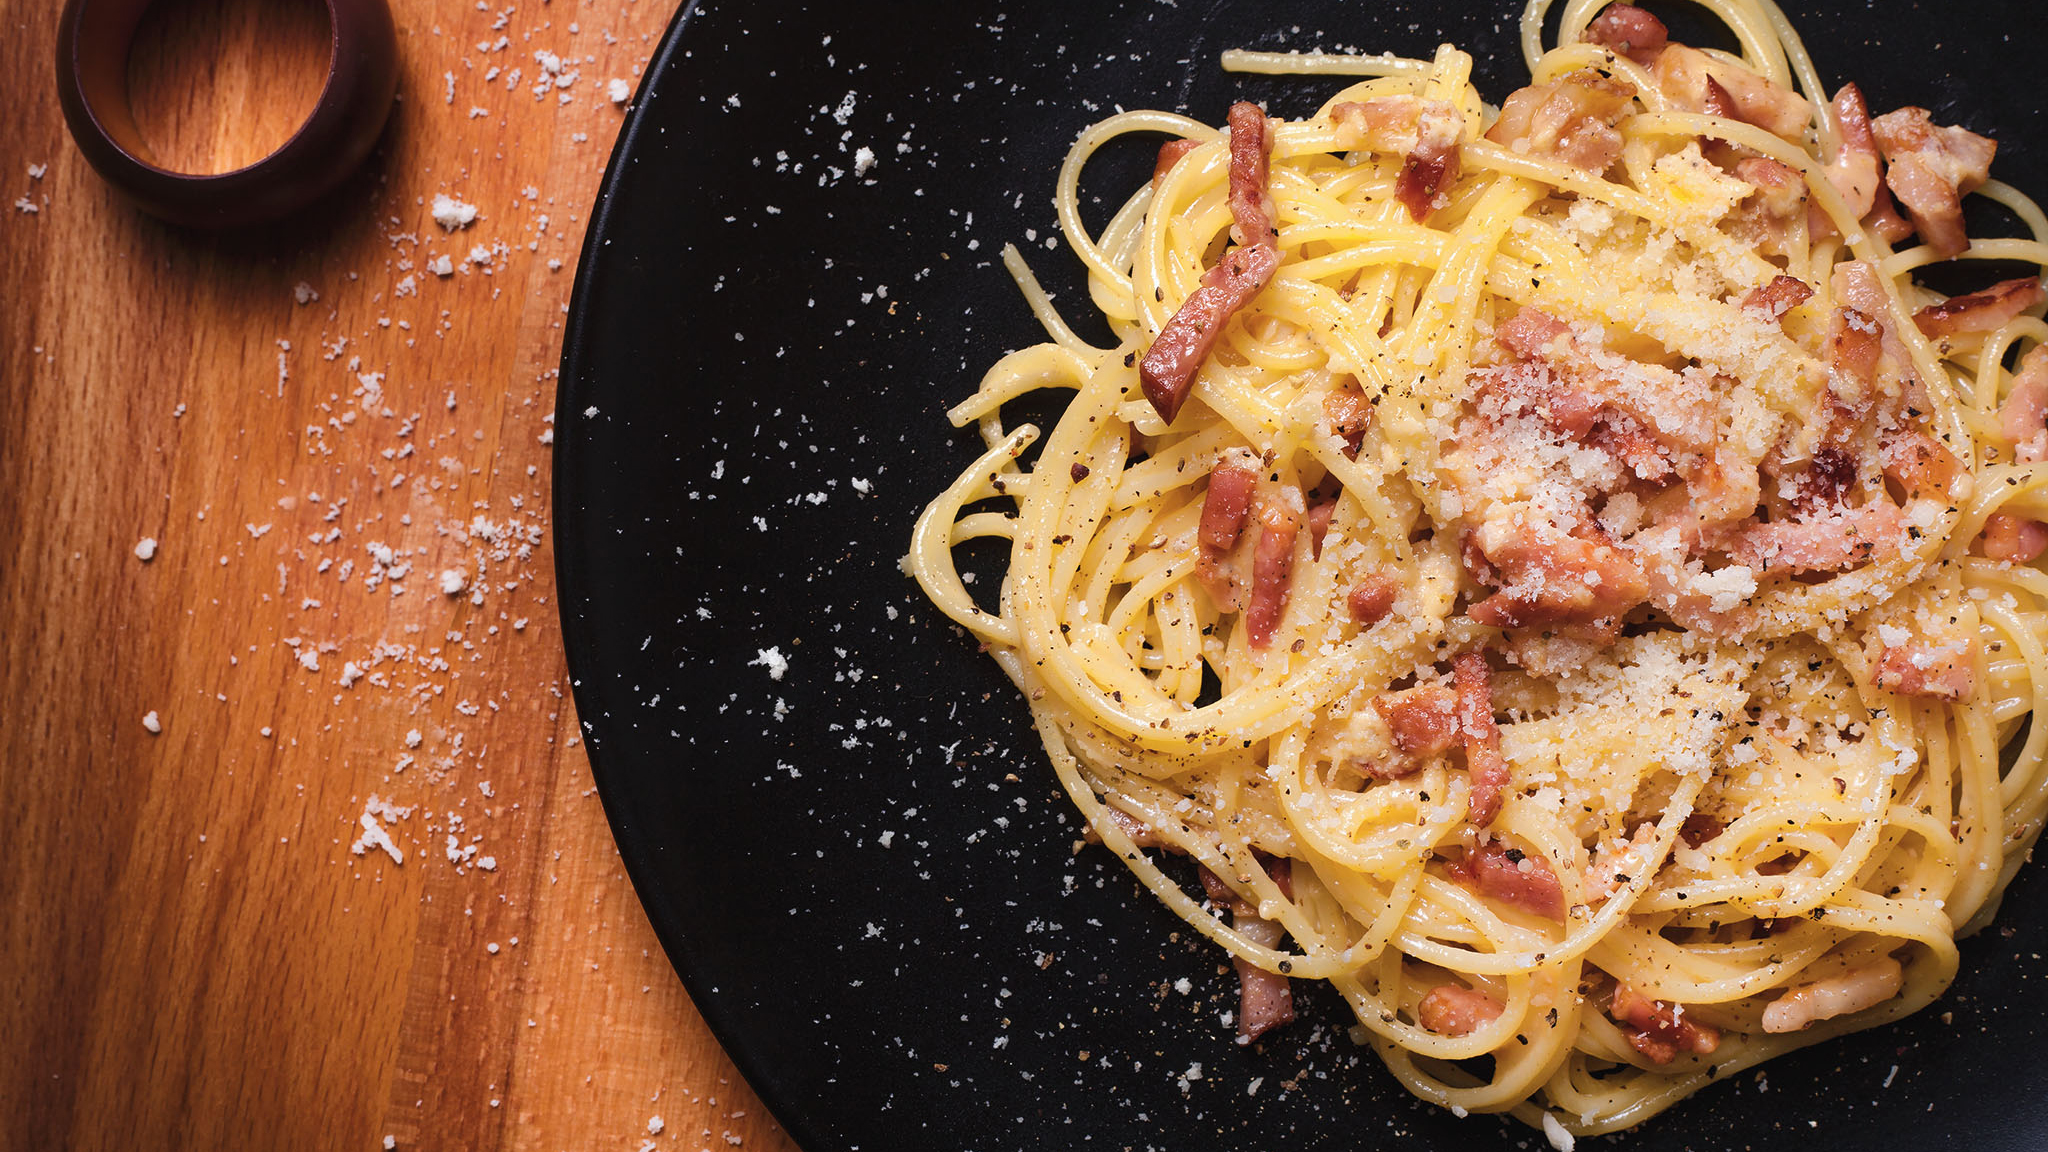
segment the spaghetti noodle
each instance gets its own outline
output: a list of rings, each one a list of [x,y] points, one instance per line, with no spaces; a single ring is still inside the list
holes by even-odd
[[[1447,45],[1432,60],[1227,53],[1229,67],[1362,76],[1303,121],[1275,121],[1240,103],[1223,130],[1166,112],[1123,112],[1083,132],[1058,176],[1059,216],[1117,346],[1091,347],[1059,318],[1013,248],[1004,255],[1051,340],[1004,357],[950,418],[977,425],[988,449],[920,518],[908,564],[936,605],[980,640],[1025,694],[1057,775],[1097,836],[1171,909],[1234,956],[1242,978],[1241,1041],[1291,1017],[1289,978],[1328,980],[1393,1073],[1418,1097],[1469,1111],[1509,1112],[1561,1139],[1637,1124],[1704,1085],[1787,1050],[1905,1015],[1936,999],[1956,973],[1955,939],[1985,924],[2048,812],[2048,730],[2030,722],[2048,678],[2048,471],[2048,332],[2037,279],[1946,300],[1911,279],[1920,266],[1954,258],[2048,262],[2048,220],[2020,193],[1986,178],[1993,142],[1909,108],[1872,118],[1853,84],[1829,96],[1783,15],[1766,0],[1707,0],[1741,45],[1739,56],[1675,44],[1651,14],[1601,0],[1564,3],[1557,48],[1541,49],[1549,0],[1532,0],[1521,25],[1532,82],[1494,109],[1470,85],[1471,58]],[[1134,131],[1167,133],[1156,175],[1094,235],[1079,220],[1079,173],[1097,148]],[[951,549],[984,536],[1009,541],[998,610],[971,599]],[[1974,190],[2017,215],[2029,236],[1970,240],[1959,201]],[[1005,425],[1004,405],[1048,387],[1075,390],[1051,431]]]

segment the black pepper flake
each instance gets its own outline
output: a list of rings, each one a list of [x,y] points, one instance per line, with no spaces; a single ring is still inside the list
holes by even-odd
[[[1527,856],[1521,849],[1511,847],[1506,850],[1504,854],[1509,863],[1519,865]]]
[[[1123,359],[1123,366],[1128,367],[1133,366],[1137,359],[1137,355],[1135,351],[1130,351]]]
[[[1087,478],[1090,473],[1090,469],[1085,464],[1075,463],[1070,467],[1070,475],[1073,481],[1077,483]]]

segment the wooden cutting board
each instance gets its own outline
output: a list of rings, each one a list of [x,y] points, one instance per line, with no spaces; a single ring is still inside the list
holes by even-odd
[[[368,168],[318,206],[279,226],[215,235],[166,228],[123,204],[87,167],[65,133],[52,79],[58,4],[0,0],[0,85],[10,121],[0,137],[0,539],[0,1148],[626,1148],[792,1149],[711,1037],[664,958],[622,871],[579,741],[556,620],[549,444],[562,326],[587,212],[624,112],[608,82],[636,85],[673,10],[664,0],[498,4],[394,0],[402,63],[401,101]],[[324,8],[256,0],[165,0],[146,23],[132,68],[140,120],[162,160],[185,171],[230,169],[284,139],[311,105],[324,69]],[[437,194],[477,208],[474,222],[449,231],[431,215]]]

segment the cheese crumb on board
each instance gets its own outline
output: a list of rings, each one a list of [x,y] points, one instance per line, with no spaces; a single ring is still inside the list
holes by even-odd
[[[444,193],[436,195],[432,203],[431,212],[433,219],[445,230],[452,231],[469,226],[478,218],[478,209],[473,205],[462,202]]]
[[[143,727],[152,734],[159,734],[162,730],[158,713],[152,709],[146,713],[142,719]]]
[[[151,537],[143,537],[135,546],[133,550],[136,557],[143,562],[151,561],[157,550],[157,541]]]

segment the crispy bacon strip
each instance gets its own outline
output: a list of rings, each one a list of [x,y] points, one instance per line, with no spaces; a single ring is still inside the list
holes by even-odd
[[[1992,560],[2018,564],[2031,562],[2048,549],[2048,526],[2036,521],[2003,513],[1995,513],[1988,517],[1980,538],[1981,552]]]
[[[1957,485],[1967,476],[1967,471],[1959,458],[1937,439],[1920,429],[1908,427],[1885,433],[1881,446],[1884,475],[1899,485],[1910,498],[1928,497],[1938,500],[1962,497]]]
[[[1488,994],[1457,984],[1444,984],[1431,989],[1417,1005],[1417,1021],[1424,1029],[1443,1035],[1457,1037],[1468,1035],[1498,1018],[1504,1009],[1503,1005]]]
[[[1780,321],[1787,312],[1803,303],[1815,294],[1812,287],[1796,277],[1780,274],[1768,283],[1752,290],[1743,299],[1740,306],[1746,311],[1758,312]]]
[[[1494,720],[1490,689],[1490,669],[1482,652],[1467,652],[1456,658],[1453,667],[1457,696],[1458,725],[1463,742],[1470,785],[1468,817],[1475,826],[1486,827],[1499,811],[1503,792],[1509,780],[1508,765],[1499,750],[1499,732]]]
[[[1251,646],[1260,649],[1268,647],[1284,614],[1290,590],[1295,540],[1305,515],[1302,496],[1298,488],[1271,488],[1254,505],[1261,532],[1253,551],[1253,573],[1250,599],[1245,609],[1244,618]]]
[[[1648,68],[1664,50],[1668,42],[1668,29],[1658,18],[1643,9],[1624,3],[1616,3],[1608,6],[1586,27],[1584,41],[1608,48]]]
[[[1384,573],[1378,573],[1365,577],[1347,593],[1347,607],[1352,618],[1363,627],[1370,627],[1388,615],[1397,599],[1400,586],[1399,579]]]
[[[2047,300],[2048,295],[2037,278],[2026,277],[1999,282],[1979,292],[1955,297],[1921,309],[1913,315],[1914,323],[1928,336],[1934,338],[1994,331],[2023,312]]]
[[[1465,126],[1463,116],[1451,102],[1409,96],[1393,96],[1338,104],[1330,110],[1340,139],[1346,147],[1401,154],[1405,159],[1395,184],[1395,195],[1415,221],[1421,221],[1442,204],[1442,194],[1457,178],[1461,170],[1459,143]]]
[[[1722,1037],[1719,1029],[1683,1018],[1683,1006],[1644,997],[1624,983],[1617,983],[1609,1003],[1609,1015],[1624,1026],[1632,1046],[1648,1060],[1657,1065],[1670,1064],[1682,1051],[1705,1056],[1718,1048]]]
[[[1926,640],[1912,640],[1895,647],[1888,647],[1881,658],[1876,678],[1879,684],[1896,694],[1954,702],[1969,696],[1974,688],[1974,669],[1967,640],[1951,640],[1940,644]]]
[[[1196,372],[1207,358],[1230,318],[1251,302],[1268,283],[1279,264],[1279,254],[1272,241],[1277,229],[1275,209],[1266,185],[1270,136],[1263,112],[1249,102],[1237,102],[1229,113],[1231,153],[1229,177],[1233,238],[1239,245],[1204,275],[1201,284],[1166,323],[1139,365],[1143,391],[1162,419],[1171,424],[1190,393]]]
[[[1565,920],[1567,911],[1561,884],[1549,865],[1541,856],[1530,855],[1496,840],[1488,840],[1448,865],[1447,872],[1454,881],[1472,888],[1481,895],[1560,923]]]
[[[1232,240],[1241,246],[1272,243],[1277,231],[1277,210],[1269,190],[1270,131],[1263,110],[1251,102],[1241,101],[1232,104],[1227,117],[1230,138],[1229,201],[1233,217]]]
[[[1152,182],[1155,186],[1163,180],[1182,157],[1200,146],[1197,141],[1182,138],[1169,140],[1161,144],[1158,151]]]
[[[1886,182],[1906,210],[1921,239],[1944,258],[1953,257],[1969,247],[1962,216],[1961,196],[1985,182],[1997,142],[1959,127],[1934,125],[1928,110],[1908,106],[1876,118],[1870,124],[1887,163]]]
[[[1596,176],[1611,166],[1620,154],[1623,139],[1615,126],[1626,115],[1636,90],[1630,85],[1610,78],[1592,69],[1580,69],[1546,84],[1528,86],[1511,93],[1503,104],[1500,118],[1485,137],[1516,151],[1553,156]]]
[[[1268,283],[1279,264],[1279,253],[1271,245],[1261,244],[1230,251],[1217,266],[1205,273],[1200,287],[1187,298],[1163,328],[1140,363],[1140,378],[1144,393],[1162,419],[1171,424],[1190,393],[1196,372],[1207,358],[1230,318],[1251,302]]]

